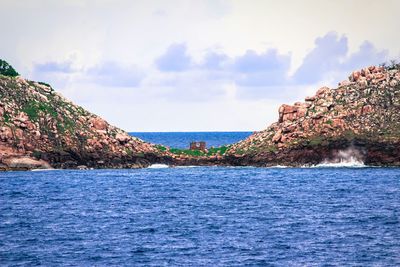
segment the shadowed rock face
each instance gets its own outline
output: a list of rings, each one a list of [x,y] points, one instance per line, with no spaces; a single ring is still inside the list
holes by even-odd
[[[98,168],[132,168],[148,166],[154,161],[164,161],[162,153],[151,144],[130,136],[124,131],[109,124],[101,118],[68,101],[50,87],[46,85],[26,80],[20,77],[12,77],[0,76],[0,169],[25,169],[46,167],[67,168],[75,168],[81,165]]]
[[[366,164],[375,165],[400,166],[400,70],[372,66],[352,73],[348,80],[339,83],[339,87],[335,89],[324,87],[318,90],[315,96],[307,97],[304,102],[298,102],[293,105],[282,105],[279,109],[279,120],[265,130],[255,133],[245,140],[231,146],[225,158],[234,164],[266,166],[280,164],[295,166],[320,163],[325,160],[332,159],[334,154],[339,150],[354,146],[362,155],[362,159]]]

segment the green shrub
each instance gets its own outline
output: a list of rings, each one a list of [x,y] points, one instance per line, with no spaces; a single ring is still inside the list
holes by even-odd
[[[160,145],[156,145],[156,147],[159,151],[163,151],[163,152],[167,150],[168,149],[164,146]]]
[[[0,74],[5,76],[14,77],[19,75],[19,73],[15,71],[15,69],[5,61],[0,59]]]
[[[272,152],[273,153],[277,151],[278,150],[276,146],[268,146],[266,150],[269,152]]]
[[[313,146],[317,146],[322,144],[324,140],[323,137],[317,136],[313,137],[310,141],[309,139],[309,145]]]
[[[51,88],[51,85],[47,83],[43,82],[38,82],[39,84],[44,85]]]
[[[32,152],[32,156],[37,159],[41,159],[42,152],[37,150],[36,150]]]
[[[169,149],[169,152],[175,154],[179,155],[198,156],[209,156],[218,155],[216,154],[222,155],[226,153],[226,152],[229,148],[229,146],[220,146],[222,147],[213,148],[213,147],[208,149],[207,153],[203,151],[199,150],[182,149],[172,148]],[[157,146],[158,149],[162,151],[164,151],[163,148],[163,146]]]
[[[37,121],[39,116],[38,115],[38,110],[36,106],[28,104],[27,106],[26,106],[22,109],[27,115],[31,121]]]
[[[138,157],[142,157],[141,158],[145,157],[145,154],[142,152],[138,152],[140,153],[136,153],[137,158]]]
[[[9,113],[5,112],[3,116],[4,118],[4,122],[8,123],[9,121],[10,123],[11,118]]]
[[[128,148],[125,148],[125,152],[126,152],[128,156],[132,156],[133,154],[133,153],[132,149]]]
[[[58,114],[56,110],[53,107],[46,103],[42,103],[34,101],[29,101],[22,109],[28,116],[31,121],[37,121],[39,118],[39,112],[43,112],[45,114],[49,114],[54,118],[56,118]]]
[[[168,151],[171,153],[179,155],[182,154],[192,156],[203,156],[206,154],[202,151],[198,150],[182,149],[172,148]]]
[[[222,155],[225,154],[229,147],[225,146],[221,146],[221,147],[214,148],[212,147],[208,149],[208,151],[207,155],[209,156],[218,154]]]
[[[243,155],[245,152],[243,149],[237,148],[235,151],[236,154]]]

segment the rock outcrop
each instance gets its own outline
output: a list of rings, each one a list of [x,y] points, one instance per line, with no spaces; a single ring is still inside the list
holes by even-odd
[[[277,121],[264,130],[255,133],[245,140],[229,146],[202,151],[179,150],[145,142],[108,123],[103,119],[70,102],[46,84],[30,81],[18,76],[8,76],[0,75],[0,170],[24,170],[40,168],[134,168],[145,167],[155,163],[162,163],[170,165],[222,165],[245,166],[268,166],[277,165],[302,166],[337,160],[344,155],[350,155],[370,165],[385,166],[400,166],[400,65],[389,68],[372,66],[353,73],[335,89],[323,87],[318,90],[315,95],[293,105],[283,105],[279,108]]]
[[[125,131],[111,125],[101,118],[72,103],[56,92],[47,84],[34,82],[19,77],[11,77],[0,75],[0,170],[23,170],[37,168],[76,168],[84,166],[88,168],[128,168],[145,167],[154,162],[169,161],[167,157],[153,145],[134,137],[129,136]]]
[[[233,165],[245,165],[268,166],[277,164],[295,166],[315,164],[337,157],[340,150],[351,147],[360,152],[361,160],[370,165],[400,166],[400,68],[396,67],[390,68],[372,66],[352,73],[348,80],[339,83],[339,87],[335,89],[323,87],[318,90],[315,96],[307,97],[304,102],[298,102],[293,105],[282,105],[279,109],[279,120],[265,130],[255,133],[245,140],[231,146],[225,155],[225,160]]]

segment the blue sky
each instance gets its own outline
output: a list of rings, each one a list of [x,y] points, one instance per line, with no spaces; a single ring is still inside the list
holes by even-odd
[[[0,44],[1,58],[7,60],[26,78],[50,83],[61,93],[76,103],[102,116],[111,123],[129,131],[212,131],[261,130],[278,118],[277,109],[280,104],[301,101],[306,95],[311,95],[320,87],[325,85],[334,87],[353,70],[393,59],[400,59],[400,38],[398,38],[400,1],[317,0],[297,1],[290,0],[276,1],[235,1],[211,0],[197,1],[175,0],[168,1],[90,0],[40,0],[22,1],[0,0],[0,15],[5,25]]]

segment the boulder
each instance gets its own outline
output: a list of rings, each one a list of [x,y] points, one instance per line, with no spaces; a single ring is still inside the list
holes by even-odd
[[[282,136],[282,133],[280,129],[278,132],[276,132],[272,139],[272,142],[277,143],[279,142]]]
[[[367,86],[368,84],[368,82],[366,78],[365,77],[361,77],[357,82],[358,85],[363,88]]]
[[[370,68],[365,68],[361,70],[361,75],[366,77],[368,75],[371,73],[369,69]]]
[[[284,104],[279,108],[279,122],[290,121],[294,120],[297,117],[296,114],[298,107]]]
[[[117,133],[115,138],[122,144],[125,144],[126,143],[131,139],[129,135],[125,134]]]
[[[352,72],[352,73],[349,78],[349,80],[353,82],[357,82],[357,81],[361,76],[361,75],[360,71],[356,71]]]
[[[371,105],[366,105],[362,107],[362,114],[365,114],[371,112],[373,110]]]
[[[321,87],[321,88],[317,90],[316,95],[319,97],[321,97],[329,93],[330,93],[330,88],[326,87]]]
[[[22,112],[17,116],[16,121],[18,121],[22,123],[23,123],[29,120],[29,118],[26,113]]]
[[[10,127],[4,126],[0,128],[0,141],[4,141],[5,142],[12,139],[13,137],[13,133]]]
[[[306,101],[312,102],[316,100],[316,97],[314,96],[309,96],[305,98],[305,102]]]
[[[346,86],[351,84],[351,82],[347,80],[343,80],[341,83],[340,81],[338,85],[341,86]]]
[[[396,80],[394,79],[392,79],[389,83],[390,86],[393,87],[394,87],[400,83]]]
[[[4,159],[3,158],[3,163],[12,169],[50,169],[51,167],[48,162],[41,160],[37,160],[30,157],[12,157]]]
[[[332,120],[332,127],[337,128],[343,128],[343,127],[345,124],[344,120],[339,118],[335,118],[333,119]]]
[[[93,128],[97,130],[106,130],[107,128],[107,124],[108,126],[107,122],[102,119],[98,117],[94,117],[90,119],[90,122]]]

